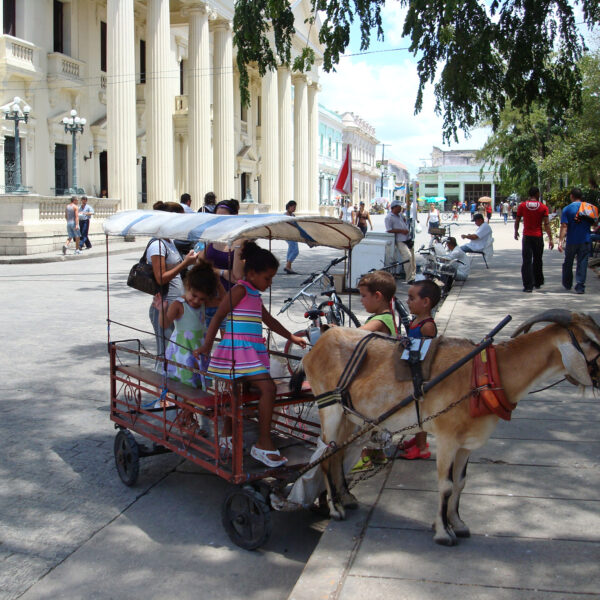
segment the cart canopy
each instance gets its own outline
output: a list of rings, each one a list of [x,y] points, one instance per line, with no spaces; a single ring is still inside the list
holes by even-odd
[[[220,242],[230,244],[237,239],[275,239],[302,242],[312,246],[326,246],[339,249],[350,249],[363,239],[363,234],[358,228],[333,217],[317,216],[307,216],[291,217],[281,214],[225,215],[218,215],[207,213],[184,214],[145,210],[133,210],[118,213],[105,220],[103,228],[106,235],[115,236],[147,236],[161,238],[195,241],[201,240],[210,243]]]

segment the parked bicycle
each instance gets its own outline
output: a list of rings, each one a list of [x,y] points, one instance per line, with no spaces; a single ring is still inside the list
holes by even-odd
[[[346,255],[345,256],[332,260],[326,268],[319,272],[311,273],[309,277],[302,282],[300,291],[290,298],[286,299],[278,314],[280,314],[290,309],[293,304],[298,301],[307,309],[312,306],[313,297],[317,294],[310,294],[310,290],[320,286],[321,290],[320,295],[328,298],[316,306],[317,308],[325,314],[326,322],[340,326],[351,326],[360,327],[360,322],[354,314],[342,301],[336,291],[333,276],[328,272],[332,267],[346,260]]]
[[[298,301],[305,308],[304,317],[310,321],[309,326],[295,333],[295,335],[306,338],[310,341],[306,349],[302,350],[296,346],[292,347],[289,341],[285,344],[284,351],[287,356],[286,361],[288,369],[292,374],[303,356],[308,352],[319,336],[323,323],[332,324],[339,326],[351,326],[360,327],[360,322],[354,314],[341,300],[335,289],[333,276],[329,274],[329,270],[334,266],[344,261],[348,257],[344,256],[333,260],[323,271],[312,273],[302,284],[302,289],[292,297],[287,299],[278,314],[286,312]],[[318,295],[310,290],[320,286],[320,296],[324,296],[328,299],[318,303],[317,301]]]

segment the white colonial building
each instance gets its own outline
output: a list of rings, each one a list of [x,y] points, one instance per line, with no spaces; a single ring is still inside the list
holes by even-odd
[[[260,79],[257,70],[250,68],[250,107],[241,106],[232,30],[233,0],[3,0],[0,28],[0,105],[11,105],[16,95],[31,107],[27,124],[20,123],[22,183],[31,193],[26,197],[12,195],[15,155],[14,122],[2,119],[0,129],[0,158],[6,167],[0,170],[1,213],[0,254],[40,252],[61,244],[64,236],[63,200],[55,198],[73,185],[73,165],[77,165],[77,186],[91,196],[105,195],[114,200],[94,202],[106,212],[151,205],[158,200],[178,200],[182,192],[191,193],[193,206],[198,209],[206,192],[214,191],[219,199],[255,200],[254,209],[281,211],[288,199],[295,198],[300,213],[318,212],[319,184],[318,73],[293,74],[284,66]],[[296,18],[293,57],[309,44],[320,63],[322,51],[318,41],[318,28],[303,22],[310,14],[310,0],[291,2]],[[74,110],[87,121],[83,133],[76,136],[76,161],[73,161],[73,140],[61,121]]]
[[[363,200],[368,206],[372,199],[378,195],[377,187],[381,176],[381,171],[376,165],[376,149],[378,142],[374,127],[352,112],[346,112],[341,115],[343,128],[343,141],[344,147],[350,143],[352,151],[353,188],[352,201],[354,205]]]
[[[321,205],[333,205],[340,192],[332,189],[342,164],[343,134],[343,126],[341,116],[319,104],[319,201]]]
[[[477,201],[481,196],[490,196],[496,203],[498,199],[496,195],[494,173],[485,163],[477,159],[477,150],[456,150],[444,151],[437,147],[433,147],[430,164],[422,167],[418,171],[419,191],[420,197],[429,197],[434,196],[447,198],[446,209],[450,208],[456,202],[466,202],[467,206],[473,201]]]

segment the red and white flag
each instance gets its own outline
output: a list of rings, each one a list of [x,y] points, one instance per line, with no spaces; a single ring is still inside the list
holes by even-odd
[[[352,169],[351,148],[349,143],[346,148],[346,154],[343,162],[333,187],[336,190],[347,195],[352,195]]]

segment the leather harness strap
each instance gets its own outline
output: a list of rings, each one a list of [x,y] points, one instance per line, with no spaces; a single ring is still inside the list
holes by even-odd
[[[395,344],[402,344],[405,348],[409,348],[409,363],[412,375],[414,390],[412,399],[415,405],[419,427],[422,421],[419,404],[419,400],[423,395],[423,379],[421,367],[420,349],[415,351],[410,350],[409,338],[395,338],[374,332],[361,339],[354,349],[340,376],[337,386],[334,390],[315,396],[317,407],[321,409],[336,403],[340,403],[345,411],[354,415],[368,423],[374,420],[358,412],[353,406],[349,390],[350,386],[360,370],[367,354],[367,346],[375,337]]]
[[[508,401],[500,381],[495,347],[491,345],[473,358],[472,383],[473,390],[470,405],[470,417],[478,417],[493,414],[507,421],[511,419],[511,414],[516,406]]]

